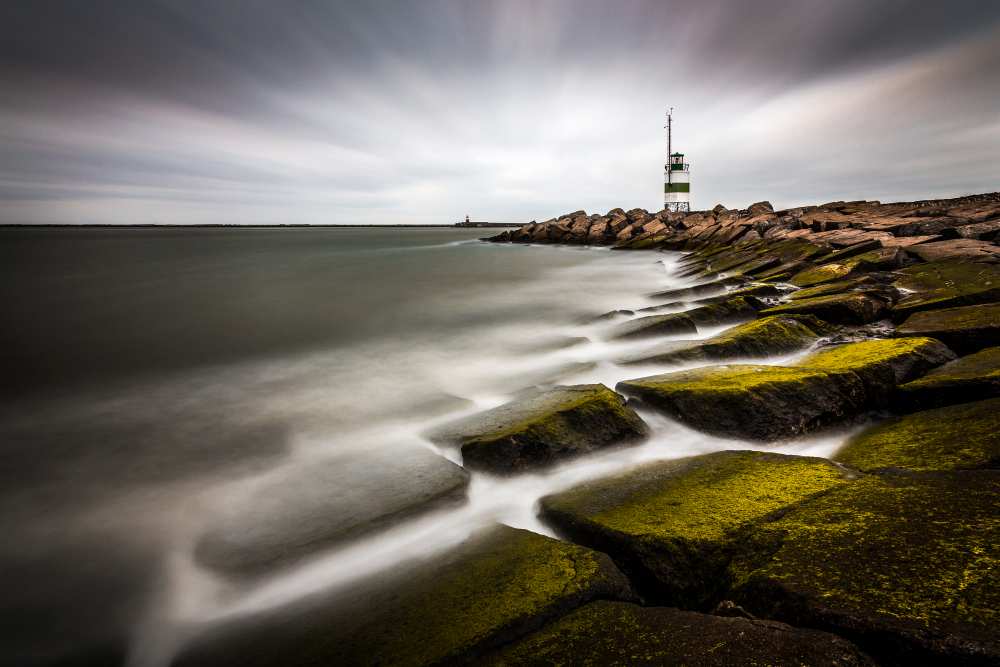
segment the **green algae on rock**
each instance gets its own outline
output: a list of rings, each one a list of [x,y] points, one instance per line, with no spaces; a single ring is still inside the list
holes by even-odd
[[[909,317],[897,328],[896,336],[927,336],[939,339],[960,354],[966,354],[1000,344],[1000,303],[989,303],[980,305],[956,307],[915,313]]]
[[[831,347],[808,356],[794,366],[725,365],[704,367],[623,381],[616,386],[619,391],[663,411],[673,418],[700,430],[725,436],[768,441],[803,434],[841,422],[865,411],[885,407],[896,384],[908,381],[930,369],[954,358],[954,354],[939,341],[925,338],[871,340]]]
[[[820,336],[831,332],[832,327],[811,316],[771,316],[738,325],[704,341],[671,341],[634,354],[618,361],[622,364],[677,363],[701,360],[714,360],[761,357],[778,354],[785,354],[804,349],[816,341]]]
[[[730,667],[734,665],[767,665],[773,667],[844,667],[876,664],[852,644],[837,636],[819,631],[795,628],[775,622],[722,617],[663,607],[643,607],[623,602],[597,601],[585,605],[483,660],[483,664],[501,666],[523,666],[584,665],[599,667],[629,667],[633,665],[697,665],[701,667]]]
[[[733,561],[730,571],[737,581],[733,598],[752,613],[792,624],[833,631],[851,640],[878,659],[893,664],[953,664],[988,665],[1000,662],[1000,644],[996,630],[1000,622],[1000,580],[997,576],[1000,517],[996,510],[1000,484],[1000,471],[963,471],[943,473],[898,473],[864,477],[800,505],[772,523],[755,528],[757,544],[772,544],[766,553],[754,553]]]
[[[242,619],[207,632],[184,651],[174,665],[189,667],[238,665],[247,667],[279,665],[294,667],[310,665],[421,665],[469,661],[540,627],[545,623],[595,599],[633,600],[628,582],[606,555],[522,530],[501,526],[474,537],[453,550],[418,563],[404,563],[393,571],[327,594],[318,593],[293,607]]]
[[[343,456],[292,468],[255,489],[251,502],[233,508],[211,523],[196,545],[195,556],[200,563],[225,573],[241,576],[258,575],[318,551],[430,510],[465,501],[469,475],[464,469],[423,448],[388,448],[383,452],[373,452],[364,458]],[[302,488],[321,490],[315,493],[302,494]]]
[[[761,315],[782,315],[791,314],[812,315],[828,322],[839,324],[865,324],[880,320],[888,311],[888,303],[882,294],[877,292],[860,291],[856,292],[837,293],[828,295],[797,299],[761,310]]]
[[[676,334],[695,333],[699,324],[703,326],[725,324],[754,318],[764,304],[752,295],[730,297],[720,302],[704,305],[679,313],[646,316],[622,323],[611,330],[609,337],[613,339],[624,339]]]
[[[1000,267],[990,264],[954,261],[940,261],[906,267],[897,272],[898,277],[895,283],[905,294],[893,308],[893,317],[896,322],[902,321],[915,312],[1000,301]]]
[[[873,285],[874,281],[869,276],[864,276],[856,278],[827,283],[812,287],[801,289],[793,292],[787,297],[791,300],[797,300],[842,293]]]
[[[640,587],[668,604],[699,608],[714,602],[726,585],[725,568],[741,531],[800,501],[846,482],[850,475],[827,460],[750,451],[727,451],[678,460],[648,464],[622,474],[592,482],[541,499],[541,518],[575,542],[609,553]]]
[[[551,464],[561,459],[590,452],[600,448],[638,441],[647,434],[647,426],[635,412],[625,404],[625,399],[602,384],[557,387],[547,391],[534,391],[520,399],[495,408],[448,423],[434,429],[426,435],[439,444],[461,447],[465,467],[503,474]]]
[[[1000,466],[1000,397],[918,412],[877,424],[852,437],[835,456],[836,460],[860,470],[871,471],[892,468],[921,471],[991,468]]]
[[[974,354],[952,361],[911,382],[899,386],[893,404],[896,409],[906,411],[977,400],[1000,395],[1000,347],[991,347]]]
[[[865,385],[871,407],[883,407],[888,404],[895,386],[907,382],[955,358],[954,353],[938,340],[922,337],[896,339],[874,339],[830,347],[811,354],[796,365],[833,373],[852,373],[861,378]]]
[[[803,434],[840,422],[865,410],[866,390],[860,378],[852,373],[831,373],[806,368],[752,365],[725,365],[704,367],[619,382],[616,389],[643,402],[696,429],[723,436],[768,441]]]

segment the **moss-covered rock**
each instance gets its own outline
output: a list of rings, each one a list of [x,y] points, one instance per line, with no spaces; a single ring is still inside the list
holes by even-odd
[[[557,387],[547,391],[531,393],[519,400],[438,427],[427,434],[431,440],[440,444],[460,447],[465,467],[503,474],[548,465],[562,459],[590,452],[603,447],[639,441],[647,434],[647,426],[627,404],[623,398],[602,384]]]
[[[938,341],[924,338],[872,340],[832,347],[810,355],[793,367],[741,365],[704,367],[619,382],[617,390],[663,411],[675,419],[698,429],[725,436],[763,440],[775,440],[814,431],[855,416],[865,411],[885,407],[896,384],[908,381],[934,367],[954,358],[954,354]]]
[[[809,287],[850,277],[872,271],[882,271],[898,268],[901,264],[905,253],[899,248],[892,247],[873,250],[847,258],[835,257],[838,253],[822,259],[824,263],[820,266],[808,269],[798,273],[790,279],[791,283],[800,287]]]
[[[541,499],[541,518],[574,541],[609,554],[646,594],[672,605],[701,608],[715,603],[727,584],[725,570],[742,533],[748,527],[796,503],[847,481],[846,471],[823,459],[747,451],[732,451],[644,465],[626,473],[588,483]]]
[[[866,276],[862,277],[822,284],[817,286],[798,290],[789,294],[789,299],[793,300],[806,299],[833,294],[837,294],[870,287],[874,284],[873,280]]]
[[[939,339],[960,354],[967,354],[1000,344],[1000,303],[990,303],[973,306],[967,306],[914,313],[901,325],[897,328],[897,336],[927,336]]]
[[[624,602],[598,601],[586,605],[484,660],[487,665],[526,666],[583,665],[597,667],[629,667],[634,665],[722,667],[737,665],[765,665],[776,667],[875,665],[870,658],[848,641],[831,634],[813,630],[793,628],[784,624],[740,618],[727,618],[663,607],[642,607]]]
[[[955,354],[938,340],[922,337],[898,339],[876,339],[829,347],[814,353],[801,360],[797,365],[834,374],[853,373],[864,382],[870,408],[879,408],[887,406],[897,385],[906,383],[955,358]]]
[[[780,305],[767,308],[761,311],[761,315],[780,315],[793,314],[812,315],[826,321],[839,324],[867,324],[880,319],[887,314],[889,305],[883,296],[879,293],[864,291],[866,292],[850,292],[796,299]]]
[[[851,438],[836,455],[835,459],[860,470],[871,471],[890,468],[924,471],[986,468],[1000,466],[1000,399],[994,399],[967,403],[918,412],[901,418],[894,418],[871,427]]]
[[[895,285],[903,291],[904,295],[893,307],[893,317],[896,322],[901,322],[914,312],[1000,301],[1000,267],[992,264],[952,261],[942,261],[916,265],[899,270]]]
[[[667,335],[697,333],[697,326],[687,313],[671,313],[673,314],[651,315],[637,318],[616,326],[611,330],[609,337],[613,339],[625,339],[642,338]]]
[[[452,551],[418,563],[404,563],[394,570],[328,594],[319,593],[302,603],[207,630],[174,663],[185,667],[237,665],[243,667],[280,665],[292,667],[310,665],[420,665],[471,661],[497,647],[541,627],[545,623],[595,599],[632,599],[628,583],[606,555],[521,530],[501,527],[476,536]]]
[[[696,333],[698,325],[707,326],[725,324],[754,318],[764,304],[753,296],[752,295],[729,297],[721,301],[704,305],[679,313],[646,316],[622,323],[611,330],[609,336],[613,339],[625,339],[689,333]]]
[[[991,347],[974,354],[952,361],[911,382],[899,386],[894,401],[896,409],[906,411],[971,401],[1000,395],[1000,347]]]
[[[759,549],[733,561],[730,574],[738,580],[733,598],[752,613],[796,625],[830,630],[850,639],[882,661],[892,664],[939,664],[992,665],[1000,662],[1000,644],[996,630],[1000,623],[1000,580],[997,576],[1000,515],[997,511],[1000,477],[998,471],[965,471],[945,473],[903,473],[868,476],[837,488],[795,508],[776,521],[756,527],[753,537]]]
[[[623,364],[672,363],[682,363],[700,360],[717,360],[739,358],[750,358],[789,353],[804,349],[815,342],[819,337],[833,331],[830,326],[811,316],[772,316],[742,324],[703,341],[671,341],[629,356],[618,361]]]
[[[805,288],[824,283],[840,280],[852,274],[854,270],[850,265],[838,263],[830,263],[820,266],[812,267],[799,272],[792,276],[789,282],[794,285]]]
[[[650,298],[680,300],[725,293],[730,288],[741,285],[745,283],[745,279],[734,277],[730,277],[715,281],[707,282],[692,286],[656,292],[649,295]]]
[[[858,376],[848,373],[832,374],[820,370],[774,366],[729,365],[705,367],[618,382],[617,390],[664,412],[669,416],[696,429],[722,436],[767,441],[789,437],[817,430],[852,417],[865,409],[866,394],[864,385]]]
[[[335,457],[326,461],[290,468],[255,488],[252,496],[227,508],[209,527],[196,546],[195,557],[200,563],[229,574],[244,576],[259,574],[325,548],[435,508],[464,501],[469,474],[460,467],[423,448],[390,448],[383,452]]]

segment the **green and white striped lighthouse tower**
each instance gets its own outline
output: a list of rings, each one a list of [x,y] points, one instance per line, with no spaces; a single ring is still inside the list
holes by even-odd
[[[668,145],[667,149],[668,159],[664,167],[664,208],[669,211],[690,211],[690,165],[685,162],[684,154],[672,151],[672,106],[667,114]]]

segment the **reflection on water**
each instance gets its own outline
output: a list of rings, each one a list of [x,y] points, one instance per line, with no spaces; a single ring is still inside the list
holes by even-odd
[[[548,534],[534,514],[540,496],[646,461],[752,446],[697,433],[656,415],[643,414],[655,431],[648,443],[581,459],[547,472],[502,479],[474,474],[465,504],[412,518],[283,568],[269,577],[238,581],[205,569],[192,558],[198,538],[226,513],[254,512],[255,492],[284,479],[316,479],[337,490],[367,487],[363,475],[396,453],[428,449],[459,463],[458,452],[438,450],[419,435],[437,422],[500,404],[528,387],[546,384],[617,381],[665,370],[666,366],[618,366],[613,361],[664,341],[605,341],[605,333],[624,318],[593,321],[603,311],[657,306],[650,293],[688,284],[670,272],[678,255],[551,247],[497,246],[475,242],[476,230],[185,230],[3,232],[3,299],[22,326],[5,332],[4,350],[21,349],[0,424],[4,474],[0,520],[10,546],[0,556],[9,595],[1,605],[3,654],[26,664],[80,651],[115,662],[131,644],[131,664],[165,664],[182,640],[201,624],[271,609],[446,548],[480,527],[497,521]],[[828,456],[843,438],[837,433],[772,447],[780,451]],[[299,497],[325,491],[303,485],[267,503],[269,513],[294,522]],[[323,475],[299,475],[328,460],[351,462]],[[711,336],[721,327],[684,338]]]

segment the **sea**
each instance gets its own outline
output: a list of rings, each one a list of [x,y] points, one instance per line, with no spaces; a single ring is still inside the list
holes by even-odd
[[[279,506],[294,523],[301,499],[327,492],[298,473],[331,460],[346,461],[341,477],[321,483],[368,489],[365,473],[390,456],[420,448],[460,464],[460,453],[438,449],[423,436],[435,424],[500,405],[527,390],[565,384],[615,382],[678,368],[616,363],[657,341],[609,341],[609,328],[636,315],[599,316],[614,310],[637,310],[662,303],[652,293],[698,282],[677,276],[680,253],[622,252],[606,248],[486,243],[478,238],[491,230],[443,228],[79,228],[9,228],[0,230],[0,351],[3,361],[0,410],[0,586],[0,663],[15,665],[88,664],[166,665],[198,626],[295,603],[300,598],[396,567],[406,559],[432,558],[484,526],[502,523],[556,537],[536,516],[537,499],[549,493],[644,462],[757,445],[694,432],[660,415],[641,412],[653,431],[645,444],[573,460],[548,471],[503,478],[473,473],[466,503],[400,522],[250,581],[233,580],[198,564],[193,547],[224,510],[251,513],[263,500],[254,490],[289,478]],[[829,456],[846,436],[838,432],[767,447],[772,451]],[[724,329],[715,326],[684,338],[706,338]]]

